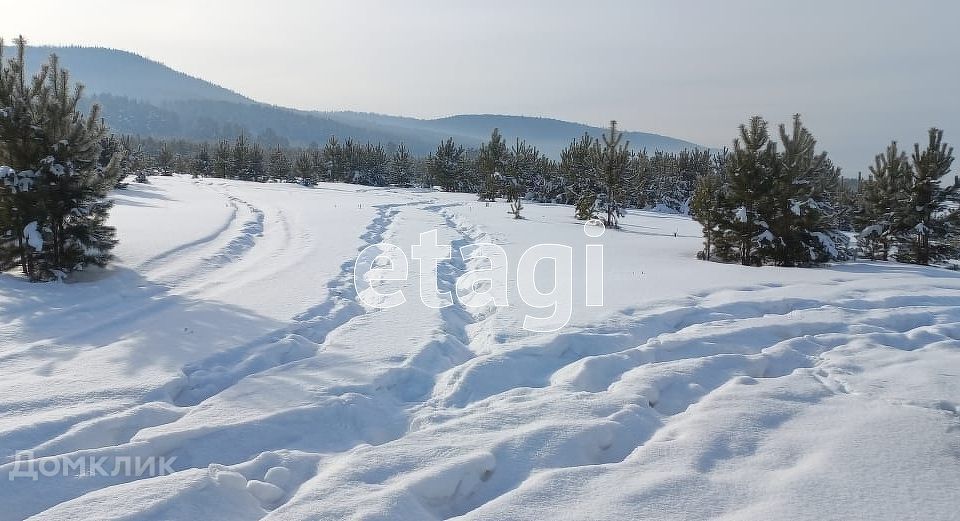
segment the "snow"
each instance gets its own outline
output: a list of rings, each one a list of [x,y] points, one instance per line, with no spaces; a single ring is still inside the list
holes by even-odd
[[[259,184],[174,176],[116,192],[112,219],[121,240],[111,268],[84,271],[65,284],[30,284],[11,274],[0,279],[0,519],[411,519],[954,519],[960,478],[960,274],[947,270],[878,262],[854,262],[814,269],[739,266],[697,261],[701,226],[682,215],[628,211],[619,230],[589,237],[568,206],[527,203],[521,222],[505,214],[506,202],[483,204],[472,195],[327,184],[310,189],[290,184]],[[421,234],[433,229],[454,254],[437,269],[439,290],[452,290],[460,274],[489,264],[460,254],[459,247],[492,241],[507,252],[509,308],[459,305],[435,310],[420,303],[415,260],[408,281],[379,281],[380,291],[403,290],[408,302],[393,309],[374,309],[356,298],[352,261],[364,247],[384,240],[409,253]],[[571,324],[556,332],[536,333],[521,329],[525,314],[545,314],[518,301],[515,267],[524,249],[543,242],[572,246],[574,274],[583,272],[587,244],[604,245],[604,304],[585,306],[586,286],[578,274],[571,295]],[[103,457],[108,471],[124,457],[175,457],[171,475],[139,476],[72,473],[11,481],[18,451],[30,451],[36,463]],[[537,272],[538,288],[550,289],[551,274]]]
[[[43,248],[43,239],[39,229],[38,221],[33,221],[24,226],[23,235],[25,238],[28,246],[32,247],[36,251],[41,251]]]
[[[735,220],[738,222],[747,222],[748,218],[747,217],[747,212],[746,208],[741,206],[742,207],[738,207],[735,213]]]

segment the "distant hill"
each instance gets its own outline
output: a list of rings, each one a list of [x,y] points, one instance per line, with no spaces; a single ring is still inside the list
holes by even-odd
[[[52,53],[56,53],[73,78],[87,86],[86,107],[93,103],[102,105],[104,118],[115,132],[158,137],[180,137],[199,140],[232,139],[242,131],[268,145],[279,144],[306,145],[325,142],[330,136],[388,144],[406,143],[413,153],[421,155],[434,150],[440,141],[450,137],[467,147],[475,147],[488,138],[493,128],[498,128],[510,142],[519,137],[538,147],[543,153],[556,158],[566,145],[585,133],[598,138],[603,130],[595,127],[547,118],[500,115],[460,115],[436,119],[422,119],[357,112],[325,112],[297,110],[261,103],[209,82],[174,70],[160,63],[129,52],[103,48],[77,47],[28,47],[27,64],[33,72]],[[625,136],[636,149],[675,151],[699,146],[689,142],[651,133],[627,132]],[[5,48],[4,56],[12,56],[13,49]]]
[[[29,72],[34,72],[53,53],[57,54],[63,66],[69,70],[74,80],[84,83],[88,94],[105,93],[155,103],[184,100],[206,100],[242,103],[253,103],[253,101],[239,94],[214,84],[172,69],[160,63],[127,51],[104,48],[80,47],[43,47],[27,47],[26,58]],[[14,56],[14,48],[6,47],[3,56],[8,57]]]

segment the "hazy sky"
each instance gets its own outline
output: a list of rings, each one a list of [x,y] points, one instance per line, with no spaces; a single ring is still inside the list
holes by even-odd
[[[0,33],[8,39],[22,32],[31,43],[97,45],[133,51],[262,101],[305,109],[345,109],[424,117],[469,113],[493,113],[547,116],[598,125],[616,117],[626,129],[656,132],[712,146],[729,144],[738,125],[754,113],[782,123],[797,111],[848,176],[864,169],[892,138],[908,144],[923,139],[928,126],[945,127],[948,141],[960,142],[960,0],[805,0],[786,2],[772,0],[474,1],[437,0],[323,1],[291,0],[253,1],[72,1],[32,0],[28,2],[5,1],[0,10]]]

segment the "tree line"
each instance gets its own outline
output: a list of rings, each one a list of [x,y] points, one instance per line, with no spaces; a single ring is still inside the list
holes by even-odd
[[[519,218],[523,200],[578,205],[582,216],[600,215],[613,226],[615,218],[625,208],[659,207],[686,214],[696,179],[716,170],[720,155],[697,149],[672,153],[630,149],[626,142],[608,146],[604,140],[619,139],[621,134],[614,126],[603,139],[595,139],[586,134],[563,149],[559,161],[550,158],[520,138],[510,145],[497,129],[493,129],[490,139],[475,148],[469,148],[449,138],[438,144],[437,149],[425,157],[414,157],[403,144],[362,143],[349,138],[341,141],[333,135],[325,144],[305,147],[275,146],[270,150],[242,133],[233,140],[222,140],[212,143],[124,136],[115,139],[118,149],[126,150],[135,159],[121,166],[128,175],[159,174],[178,172],[202,176],[264,182],[295,182],[309,186],[319,182],[342,182],[378,186],[438,188],[443,191],[476,193],[481,201],[493,202],[501,197],[511,203],[511,212]]]

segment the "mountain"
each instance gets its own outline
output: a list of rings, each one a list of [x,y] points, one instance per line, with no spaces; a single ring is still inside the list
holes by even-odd
[[[179,137],[198,140],[234,139],[241,131],[268,145],[305,145],[325,142],[330,136],[388,144],[405,143],[413,153],[423,155],[433,151],[441,140],[451,137],[466,147],[476,147],[488,138],[493,127],[499,128],[507,139],[523,138],[549,156],[556,158],[565,146],[585,133],[598,138],[603,130],[596,127],[548,118],[504,115],[459,115],[435,119],[424,119],[357,112],[327,112],[298,110],[258,102],[207,81],[182,73],[153,60],[125,51],[103,48],[81,47],[28,47],[26,57],[30,70],[36,70],[52,52],[59,56],[62,66],[70,71],[72,78],[86,86],[85,109],[96,102],[103,107],[103,116],[114,132],[159,137]],[[626,132],[625,136],[636,149],[674,151],[699,146],[686,141],[650,133]],[[4,56],[12,56],[14,49],[5,47]]]
[[[61,65],[70,71],[73,79],[84,84],[87,94],[106,94],[131,98],[158,104],[170,101],[189,100],[206,100],[239,103],[255,103],[248,98],[222,87],[175,70],[160,63],[130,52],[114,49],[71,46],[67,47],[27,47],[25,56],[29,71],[36,71],[53,52],[59,57]],[[14,56],[15,48],[4,48],[4,57]]]

